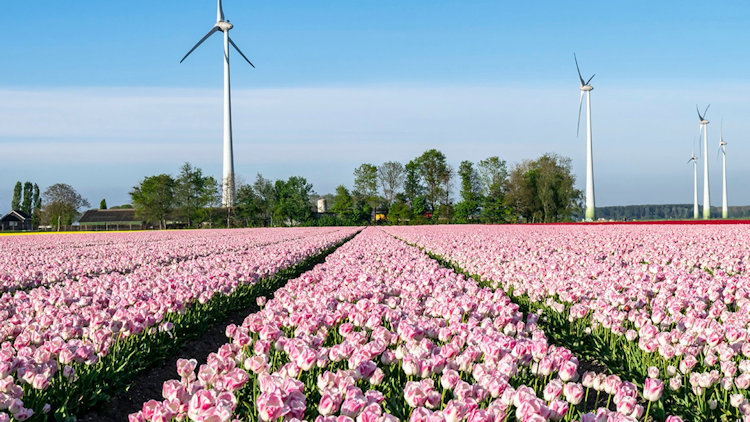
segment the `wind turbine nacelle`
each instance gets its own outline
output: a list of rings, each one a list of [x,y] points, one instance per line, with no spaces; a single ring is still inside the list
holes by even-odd
[[[219,21],[221,22],[217,22],[215,26],[218,27],[221,31],[226,32],[232,29],[234,27],[233,26],[230,22],[226,21]]]
[[[702,125],[706,125],[710,123],[707,119],[704,119],[700,121],[701,126]]]
[[[594,89],[593,86],[589,85],[585,85],[580,88],[581,91],[587,91],[585,92],[592,91]]]

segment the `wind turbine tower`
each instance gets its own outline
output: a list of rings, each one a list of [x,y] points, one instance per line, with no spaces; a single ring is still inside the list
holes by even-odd
[[[207,39],[215,33],[219,31],[223,33],[224,67],[224,89],[223,106],[224,110],[223,121],[223,167],[222,190],[222,206],[226,208],[233,208],[235,201],[235,179],[233,157],[232,128],[231,117],[231,96],[230,79],[229,56],[229,44],[254,68],[255,67],[231,39],[228,34],[233,27],[229,20],[225,20],[222,4],[222,0],[218,0],[217,5],[217,22],[205,36],[181,59],[180,64],[197,48]]]
[[[719,143],[720,151],[722,155],[723,171],[722,188],[723,192],[722,207],[722,218],[725,219],[728,217],[728,210],[727,187],[726,164],[726,148],[727,142],[723,138],[723,124],[722,126],[720,136],[720,141]]]
[[[710,198],[709,185],[708,162],[708,152],[707,131],[707,127],[710,122],[705,117],[710,104],[706,108],[702,115],[696,105],[696,109],[699,119],[699,130],[703,132],[704,139],[703,146],[704,155],[703,184],[703,219],[710,219]]]
[[[699,219],[698,196],[698,190],[697,163],[698,159],[695,155],[695,153],[693,153],[690,159],[687,163],[693,162],[694,172],[694,213],[693,219]]]
[[[574,58],[578,73],[580,84],[580,96],[578,120],[577,137],[580,130],[580,120],[584,94],[586,95],[587,109],[587,157],[586,180],[586,200],[585,221],[593,221],[595,218],[595,204],[594,191],[593,168],[592,134],[591,113],[591,100],[590,96],[593,89],[590,83],[595,74],[585,81],[582,76],[578,62],[574,52]]]

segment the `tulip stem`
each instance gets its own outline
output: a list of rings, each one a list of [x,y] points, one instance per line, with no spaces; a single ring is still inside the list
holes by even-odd
[[[648,416],[650,411],[650,408],[652,403],[653,402],[649,401],[647,407],[645,415],[643,421],[644,419],[644,422],[648,420]]]

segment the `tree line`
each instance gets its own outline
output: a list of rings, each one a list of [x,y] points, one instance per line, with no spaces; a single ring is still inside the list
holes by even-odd
[[[137,217],[156,227],[253,227],[264,226],[394,224],[546,222],[567,221],[580,214],[582,193],[576,189],[570,159],[553,154],[545,154],[535,160],[525,160],[511,166],[495,155],[476,162],[462,161],[456,171],[441,151],[430,149],[406,163],[388,161],[380,164],[364,163],[354,169],[351,189],[344,184],[338,185],[333,193],[318,195],[305,177],[293,176],[285,180],[268,180],[259,173],[253,183],[238,183],[236,203],[234,209],[221,208],[220,182],[189,163],[182,164],[176,177],[165,173],[145,177],[128,192],[133,203],[115,208],[133,207]],[[37,184],[19,182],[14,191],[12,207],[37,215],[36,225],[70,225],[78,218],[81,209],[91,205],[69,185],[60,183],[50,186],[40,196]],[[325,200],[325,212],[318,212],[318,199]],[[98,208],[107,209],[106,202],[103,198]],[[458,197],[454,199],[454,191],[457,186]]]
[[[49,186],[41,195],[38,184],[29,182],[22,183],[18,181],[15,185],[11,202],[11,209],[21,211],[32,217],[32,226],[36,228],[42,225],[56,226],[61,225],[71,225],[78,217],[80,208],[91,206],[88,202],[69,185],[63,183],[59,183]]]
[[[575,176],[571,173],[571,159],[552,154],[546,154],[535,160],[525,160],[509,169],[506,161],[494,155],[476,163],[462,160],[457,173],[447,162],[445,155],[437,150],[431,149],[405,164],[393,161],[385,162],[378,166],[367,162],[355,169],[353,188],[350,192],[344,185],[337,186],[331,209],[340,224],[361,224],[370,221],[383,221],[390,224],[539,222],[567,221],[580,208],[582,195],[580,190],[575,189]],[[459,186],[458,202],[453,201],[452,192],[457,175]]]

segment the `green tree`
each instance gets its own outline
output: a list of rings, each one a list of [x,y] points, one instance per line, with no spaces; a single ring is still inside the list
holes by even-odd
[[[433,213],[437,211],[437,206],[441,204],[450,204],[450,193],[453,170],[447,163],[445,155],[441,152],[435,149],[430,149],[422,154],[416,161],[419,166],[420,172],[425,184],[425,198],[430,208]]]
[[[13,194],[12,198],[11,209],[14,210],[20,210],[21,206],[22,194],[22,184],[19,180],[15,185]]]
[[[33,183],[26,181],[23,186],[23,198],[21,208],[22,211],[28,215],[32,215],[33,197],[32,199],[33,193]]]
[[[401,163],[393,161],[387,161],[377,168],[378,177],[383,194],[383,197],[389,209],[393,202],[396,194],[404,182],[405,176],[405,171],[404,167]]]
[[[166,228],[166,219],[169,214],[174,208],[175,202],[174,197],[175,181],[170,175],[164,174],[146,177],[138,186],[133,187],[130,193],[131,198],[136,211],[136,215],[152,223],[158,223],[161,229]]]
[[[40,191],[38,185],[34,182],[33,189],[33,194],[32,198],[35,210],[36,209],[41,209],[42,205],[42,203],[40,195]]]
[[[346,187],[340,184],[336,189],[331,211],[337,215],[340,220],[346,224],[350,224],[352,217],[354,205],[352,197]]]
[[[364,163],[354,170],[354,190],[356,194],[368,199],[374,197],[377,191],[377,187],[378,171],[376,166],[368,163]]]
[[[181,166],[179,175],[175,181],[174,195],[176,208],[179,208],[180,214],[187,222],[189,228],[194,226],[195,220],[200,218],[200,214],[204,214],[204,208],[213,204],[218,188],[214,178],[210,176],[204,176],[201,169],[193,166],[188,161]]]
[[[265,179],[259,172],[253,185],[253,189],[256,196],[258,211],[263,222],[262,224],[266,226],[273,225],[273,217],[276,199],[276,194],[273,183],[269,180]]]
[[[252,185],[241,185],[237,190],[237,197],[235,213],[236,213],[236,217],[242,220],[245,226],[250,227],[258,226],[264,223],[261,213],[260,204],[261,202],[259,197],[255,192]]]
[[[41,212],[42,206],[42,202],[38,185],[34,182],[33,189],[32,202],[33,202],[32,225],[34,227],[38,227],[41,222],[42,213]]]
[[[413,208],[415,204],[416,198],[424,195],[425,188],[422,181],[422,177],[420,167],[416,160],[412,160],[405,165],[404,193],[407,205]]]
[[[395,197],[394,201],[389,210],[388,216],[388,220],[390,224],[405,224],[412,220],[413,217],[411,208],[409,206],[406,202],[405,194],[400,194]]]
[[[572,214],[580,208],[581,191],[574,188],[575,178],[571,171],[571,159],[553,154],[546,154],[535,161],[525,161],[515,166],[510,176],[510,181],[507,196],[508,202],[512,204],[517,213],[528,222],[548,222],[569,220]]]
[[[106,201],[106,199],[102,199],[100,202],[99,208],[100,210],[104,210],[108,209]]]
[[[461,161],[459,168],[459,174],[461,181],[461,189],[460,191],[461,201],[455,205],[455,221],[461,223],[466,223],[475,220],[480,210],[481,197],[479,177],[473,166],[473,163],[469,161]]]
[[[44,193],[44,214],[45,218],[50,224],[59,228],[59,224],[66,225],[71,225],[79,215],[80,208],[90,206],[89,202],[69,185],[61,183],[57,183],[47,188]]]
[[[483,222],[488,223],[497,223],[504,222],[509,216],[510,212],[505,200],[505,198],[508,182],[508,174],[507,165],[505,161],[496,156],[492,156],[480,161],[478,165],[482,196],[483,196],[481,217]]]
[[[313,213],[310,204],[310,196],[312,192],[312,185],[307,182],[305,178],[296,176],[292,176],[287,181],[277,180],[274,186],[275,188],[276,198],[273,217],[276,224],[289,225],[298,225],[308,221]]]

